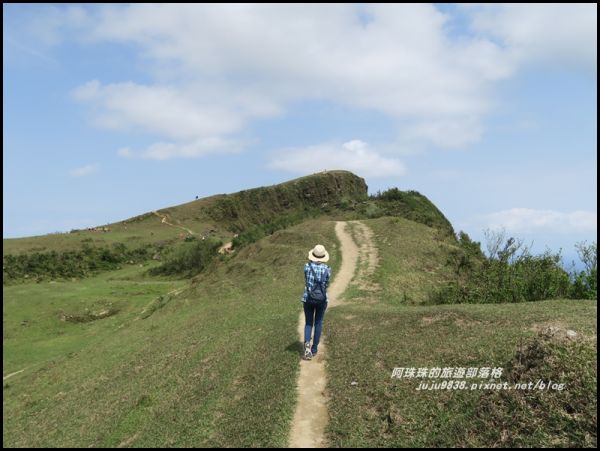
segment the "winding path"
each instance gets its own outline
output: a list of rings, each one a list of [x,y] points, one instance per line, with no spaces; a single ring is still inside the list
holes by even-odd
[[[289,440],[289,447],[302,448],[325,446],[325,431],[328,419],[327,408],[325,360],[327,350],[324,335],[322,335],[317,357],[309,361],[301,360],[300,375],[298,381],[298,400],[291,428]],[[341,245],[342,264],[328,290],[329,308],[342,304],[341,296],[352,279],[356,271],[359,252],[359,248],[353,240],[351,234],[346,231],[347,222],[336,222],[335,231]],[[303,342],[304,326],[304,313],[301,312],[298,324],[298,332],[301,342]],[[362,228],[367,228],[362,223],[354,222]],[[325,320],[324,332],[327,324]]]
[[[166,215],[162,215],[156,211],[151,212],[161,218],[161,223],[167,224],[167,225],[181,229],[187,232],[192,235],[194,235],[193,231],[185,227],[179,225],[173,224],[167,221],[167,217]]]

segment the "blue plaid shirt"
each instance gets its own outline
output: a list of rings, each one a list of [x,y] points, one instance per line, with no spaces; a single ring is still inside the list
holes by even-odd
[[[306,302],[308,297],[308,288],[313,289],[315,285],[315,278],[313,272],[316,276],[318,281],[323,282],[323,287],[327,289],[330,278],[331,272],[331,268],[327,265],[323,263],[318,264],[316,263],[306,263],[304,267],[304,272],[306,284],[304,290],[302,302]],[[326,291],[326,303],[328,300],[328,296]],[[312,267],[313,271],[310,270],[309,265],[313,266]]]

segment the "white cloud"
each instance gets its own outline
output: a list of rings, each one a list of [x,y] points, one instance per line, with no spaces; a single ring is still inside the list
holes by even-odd
[[[452,13],[443,13],[431,4],[325,5],[136,4],[100,6],[78,20],[87,22],[85,39],[91,42],[122,43],[133,47],[153,71],[155,82],[147,84],[124,82],[108,84],[92,81],[74,90],[75,98],[93,107],[95,125],[117,129],[138,128],[171,140],[176,148],[191,147],[199,140],[231,140],[257,118],[267,118],[283,114],[293,103],[315,99],[386,114],[396,122],[400,135],[414,141],[445,148],[460,148],[479,141],[484,134],[483,117],[494,109],[493,86],[498,81],[511,77],[524,61],[556,57],[596,63],[596,8],[587,6],[522,5],[468,7],[463,10],[471,19],[475,34],[452,35],[447,26]],[[166,149],[159,141],[157,155],[185,156],[191,152]]]
[[[97,99],[100,95],[100,88],[101,86],[99,80],[92,80],[88,82],[75,88],[71,93],[73,97],[77,100],[82,102],[89,101],[93,101]]]
[[[103,86],[96,79],[76,88],[72,93],[77,100],[90,102],[96,109],[95,123],[106,128],[123,129],[136,127],[172,138],[183,140],[235,132],[241,128],[243,114],[228,105],[221,105],[217,102],[205,103],[201,99],[194,99],[194,94],[187,92],[183,87],[175,88],[168,86],[145,86],[130,82],[113,84]]]
[[[73,177],[81,177],[89,175],[97,171],[98,168],[97,165],[88,165],[81,167],[73,169],[74,170],[69,171],[69,175]]]
[[[460,148],[468,144],[479,141],[483,133],[483,128],[478,117],[465,117],[461,118],[424,121],[415,124],[410,128],[405,131],[408,138],[419,138],[428,140],[438,146],[444,148]]]
[[[399,160],[382,157],[365,142],[358,140],[354,140],[341,144],[326,143],[299,148],[282,149],[278,151],[269,164],[270,168],[301,174],[308,174],[325,170],[345,169],[369,177],[379,177],[404,175],[406,171],[405,167]]]
[[[595,232],[597,229],[597,212],[585,211],[580,210],[571,212],[562,212],[551,210],[539,210],[524,208],[514,208],[485,215],[483,219],[487,226],[494,229],[500,228],[504,228],[509,231],[520,232],[530,232],[543,229],[549,231],[564,233]]]
[[[129,148],[127,147],[123,147],[125,148],[119,148],[117,152],[118,156],[125,158],[132,158],[136,156],[134,152]]]
[[[56,67],[60,66],[59,59],[53,54],[53,50],[62,43],[70,40],[73,35],[82,36],[80,31],[86,27],[88,16],[84,7],[71,5],[60,7],[44,4],[29,5],[25,7],[16,3],[11,4],[3,3],[3,61],[5,69],[14,65],[19,65],[25,61],[30,62],[48,64]]]
[[[218,138],[208,138],[206,139],[201,139],[185,144],[179,144],[163,142],[153,144],[141,151],[133,151],[129,148],[122,148],[117,151],[119,156],[127,158],[138,158],[158,160],[166,160],[176,158],[198,158],[213,153],[235,153],[241,151],[241,144],[234,141],[229,141]]]
[[[472,11],[473,29],[501,40],[516,61],[520,63],[547,62],[559,65],[577,65],[593,71],[597,71],[597,3],[574,3],[517,4],[513,3],[483,7],[466,7]]]
[[[64,39],[66,33],[75,30],[85,27],[89,18],[87,13],[83,7],[71,5],[63,8],[49,5],[37,5],[26,13],[30,19],[25,22],[25,29],[30,41],[36,45],[47,47],[59,45]]]
[[[119,83],[102,86],[93,83],[79,87],[75,94],[79,100],[91,103],[97,109],[96,124],[113,128],[138,127],[179,140],[229,136],[242,130],[252,118],[279,115],[293,102],[308,99],[320,99],[352,107],[378,111],[397,119],[400,129],[424,141],[448,147],[462,146],[478,139],[481,134],[480,116],[490,110],[492,102],[485,90],[489,83],[509,76],[513,69],[500,47],[485,39],[451,39],[443,29],[448,17],[431,5],[297,5],[137,5],[101,8],[89,35],[96,40],[135,44],[144,58],[152,62],[162,81],[154,85]],[[359,19],[369,15],[368,24]],[[437,135],[432,128],[446,132]]]
[[[132,82],[103,85],[98,80],[92,80],[74,89],[71,95],[77,100],[91,105],[93,109],[93,121],[98,127],[121,130],[137,129],[164,136],[177,142],[158,142],[143,151],[135,153],[126,148],[118,150],[118,155],[126,157],[139,156],[143,158],[162,160],[174,158],[196,158],[212,153],[228,153],[241,151],[240,141],[228,137],[241,130],[251,118],[270,117],[280,114],[280,108],[267,99],[263,99],[248,89],[233,91],[218,87],[211,88],[188,86],[152,86],[140,85]]]

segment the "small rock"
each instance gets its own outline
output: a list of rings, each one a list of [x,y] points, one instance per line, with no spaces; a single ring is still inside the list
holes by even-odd
[[[577,335],[577,333],[575,331],[571,330],[567,330],[566,335],[569,339],[574,339]]]
[[[352,381],[351,384],[353,386],[357,386],[358,384],[358,382],[354,381]]]

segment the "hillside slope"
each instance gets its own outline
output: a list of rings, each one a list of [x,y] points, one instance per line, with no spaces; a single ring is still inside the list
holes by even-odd
[[[254,446],[285,446],[295,401],[295,382],[298,369],[298,351],[296,331],[302,285],[301,269],[308,250],[317,242],[327,243],[334,270],[340,262],[332,222],[310,221],[272,235],[242,249],[234,258],[226,259],[195,279],[177,295],[163,296],[103,319],[81,323],[60,321],[59,311],[83,311],[86,306],[92,310],[97,297],[85,291],[94,278],[60,287],[47,283],[33,285],[42,289],[36,298],[25,299],[28,285],[5,286],[4,319],[4,375],[26,369],[5,381],[3,403],[4,425],[3,445],[10,447],[80,447],[145,446],[149,447]],[[52,296],[53,305],[31,311],[24,317],[22,302],[43,302],[43,292],[68,291],[77,288],[78,298]],[[123,276],[141,289],[148,281],[141,276],[129,273]],[[72,334],[79,334],[80,340],[59,352],[54,351]],[[127,294],[117,291],[113,296],[127,303]],[[26,328],[19,324],[28,319]]]

